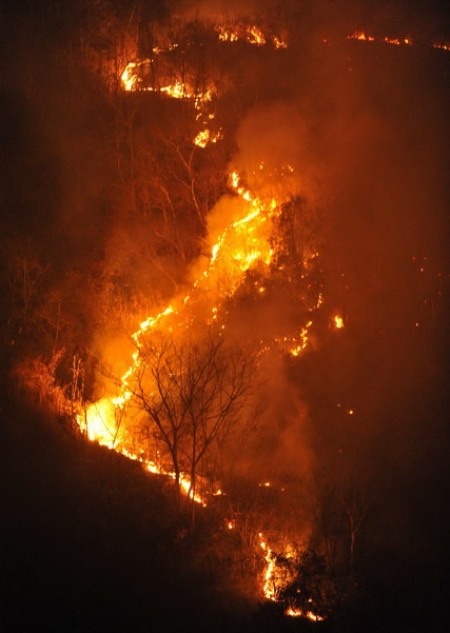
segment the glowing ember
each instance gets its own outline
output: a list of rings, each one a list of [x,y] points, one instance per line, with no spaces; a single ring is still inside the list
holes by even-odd
[[[121,80],[124,90],[129,91],[134,91],[137,89],[138,75],[136,71],[138,67],[138,63],[134,62],[129,62],[121,74]]]
[[[335,315],[334,318],[334,324],[336,329],[343,329],[344,327],[344,322],[343,317],[339,315]]]
[[[250,45],[259,46],[263,46],[271,43],[275,49],[287,48],[287,43],[280,35],[271,35],[264,33],[261,27],[255,24],[251,25],[247,25],[238,23],[231,23],[229,24],[220,24],[215,27],[220,41],[225,42],[234,42],[243,41]]]
[[[392,38],[385,36],[378,36],[370,35],[362,31],[357,31],[347,36],[346,39],[351,40],[355,40],[363,42],[378,42],[396,46],[413,46],[414,44],[413,40],[408,37],[396,37]],[[431,48],[442,50],[448,52],[450,51],[450,43],[445,42],[441,43],[432,43]],[[329,40],[322,40],[327,44]]]
[[[433,48],[450,52],[450,43],[441,43],[443,44],[434,43],[433,46]]]
[[[406,45],[408,46],[412,45],[411,39],[407,38],[399,39],[401,38],[377,37],[367,34],[364,32],[358,32],[358,31],[346,37],[348,38],[346,39],[353,40],[372,42],[383,42],[389,44],[398,46],[402,45]]]
[[[281,593],[287,588],[294,579],[295,570],[295,564],[299,559],[299,552],[289,543],[278,556],[275,552],[268,544],[267,539],[261,531],[259,534],[259,546],[264,553],[265,567],[262,580],[262,590],[266,599],[275,602],[279,602]],[[302,609],[294,606],[290,606],[284,611],[285,616],[305,618],[313,622],[323,621],[325,619],[313,611],[312,608]],[[313,607],[313,601],[310,597],[307,602]],[[287,561],[292,561],[293,566],[286,565]]]
[[[255,44],[259,46],[266,44],[266,39],[264,35],[261,30],[256,26],[250,26],[247,32],[248,34],[247,41],[251,44]]]
[[[216,87],[212,85],[204,91],[199,91],[182,76],[174,77],[170,81],[156,87],[148,82],[148,75],[151,71],[152,62],[158,57],[178,48],[179,44],[173,44],[169,46],[154,46],[152,52],[154,57],[129,61],[120,75],[120,82],[123,90],[128,92],[143,91],[160,93],[174,99],[193,101],[196,114],[196,120],[201,120],[205,126],[216,117],[210,110],[210,103],[216,95]],[[257,24],[234,24],[220,24],[215,27],[219,41],[226,42],[236,42],[240,40],[252,45],[263,46],[270,41],[276,49],[287,48],[287,44],[280,35],[267,36]],[[220,130],[215,132],[206,127],[199,131],[192,142],[198,147],[204,149],[210,144],[216,143],[223,138]]]
[[[301,352],[305,350],[309,343],[309,335],[308,337],[309,330],[314,322],[310,321],[301,329],[299,336],[299,343],[294,347],[290,349],[290,354],[295,357],[299,356]]]
[[[275,572],[276,568],[274,552],[269,547],[262,533],[259,533],[260,542],[259,544],[264,553],[264,558],[266,562],[266,567],[264,571],[263,593],[266,598],[271,601],[276,601],[276,585]]]
[[[143,80],[143,76],[150,67],[152,59],[143,59],[129,62],[121,73],[120,77],[122,89],[127,92],[134,92],[138,91],[147,92],[156,92],[173,99],[190,101],[193,103],[196,114],[196,120],[201,120],[206,124],[215,118],[214,113],[209,111],[213,99],[216,95],[215,87],[212,85],[208,88],[202,91],[196,89],[186,81],[180,78],[176,78],[172,81],[156,88]],[[204,148],[211,143],[216,143],[222,139],[222,131],[213,132],[208,128],[200,131],[193,140],[194,143],[197,147]],[[157,55],[165,51],[155,47],[152,51]]]
[[[290,607],[285,611],[285,615],[292,617],[299,617],[306,618],[314,622],[324,621],[324,618],[316,614],[311,611],[306,611],[296,608]]]
[[[194,139],[194,144],[201,148],[205,148],[210,143],[216,143],[223,138],[221,132],[212,133],[209,129],[205,129],[200,132]]]

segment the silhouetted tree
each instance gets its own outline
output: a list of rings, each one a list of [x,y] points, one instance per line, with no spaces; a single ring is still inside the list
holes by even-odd
[[[192,500],[192,522],[194,522],[194,499],[197,481],[202,462],[212,449],[246,413],[245,409],[251,393],[255,371],[255,359],[248,350],[227,344],[218,333],[209,333],[194,340],[178,340],[171,336],[154,336],[139,350],[140,368],[133,394],[135,403],[147,413],[147,419],[168,453],[175,476],[178,498],[182,471],[188,472],[190,479],[189,495]]]

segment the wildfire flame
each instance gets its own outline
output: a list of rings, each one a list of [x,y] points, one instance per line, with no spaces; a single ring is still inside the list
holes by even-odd
[[[188,328],[192,320],[190,307],[201,305],[205,312],[214,320],[218,318],[220,308],[226,299],[234,294],[244,280],[246,272],[254,266],[269,267],[272,261],[273,251],[270,242],[271,222],[277,215],[278,204],[274,199],[264,200],[255,195],[244,186],[238,173],[234,170],[230,175],[230,187],[242,201],[244,213],[221,233],[212,247],[209,263],[197,278],[190,293],[176,300],[157,315],[149,317],[142,322],[136,332],[132,336],[135,346],[131,364],[121,378],[119,394],[115,397],[105,398],[89,406],[84,414],[78,416],[78,422],[82,430],[87,433],[88,438],[143,463],[152,472],[174,476],[129,447],[126,442],[120,424],[126,405],[132,397],[133,393],[131,382],[139,369],[141,361],[140,350],[142,346],[142,337],[152,331]],[[188,477],[182,475],[182,488],[189,494],[190,485]],[[197,501],[205,502],[199,495]]]
[[[265,34],[260,26],[253,24],[248,24],[230,23],[216,25],[215,29],[218,34],[219,40],[223,42],[232,42],[243,41],[251,45],[260,46],[264,46],[270,43],[277,49],[287,48],[287,42],[281,36]]]
[[[376,37],[372,35],[367,34],[361,31],[357,31],[352,34],[347,36],[347,39],[352,40],[364,41],[371,42],[382,42],[393,45],[398,46],[402,45],[411,46],[413,42],[408,38],[390,38],[385,36],[383,37]]]
[[[210,143],[215,144],[223,138],[223,135],[221,131],[214,133],[209,129],[205,129],[198,133],[194,140],[194,144],[199,147],[203,148],[207,147]]]
[[[195,280],[189,293],[175,299],[159,313],[142,321],[131,337],[136,347],[129,366],[121,378],[117,395],[104,398],[90,405],[84,413],[77,416],[78,423],[89,439],[118,452],[132,460],[140,462],[147,471],[176,479],[175,474],[149,458],[144,452],[127,441],[122,418],[127,417],[127,405],[133,396],[133,383],[140,367],[143,337],[155,332],[181,332],[192,326],[194,310],[200,307],[208,323],[220,321],[222,328],[227,328],[222,309],[226,300],[234,295],[246,278],[248,271],[257,267],[268,275],[274,260],[274,247],[271,238],[274,228],[274,220],[279,217],[284,200],[277,200],[270,196],[259,196],[245,186],[239,172],[231,171],[228,185],[240,202],[239,213],[217,237],[211,247],[209,260]],[[142,59],[129,62],[120,74],[121,86],[127,92],[143,91],[158,92],[170,98],[193,102],[196,118],[205,127],[199,131],[193,140],[196,146],[202,149],[221,140],[222,130],[213,132],[209,126],[215,115],[211,107],[218,94],[213,84],[200,92],[187,82],[176,78],[157,87],[145,83],[144,77],[153,60]],[[285,586],[286,580],[277,562],[277,557],[264,535],[259,533],[259,544],[265,563],[262,591],[267,600],[276,601],[280,590]],[[231,42],[242,40],[254,46],[263,46],[271,43],[275,49],[286,48],[288,44],[280,37],[267,35],[257,26],[251,24],[237,30],[223,25],[216,28],[220,41]],[[282,344],[292,357],[298,357],[310,344],[310,332],[314,322],[310,319],[298,330],[298,334],[273,339],[274,344]],[[200,492],[193,492],[190,478],[182,472],[179,480],[182,491],[198,503],[206,505],[206,497]],[[318,621],[324,619],[312,612],[292,608],[286,611],[286,615]],[[296,558],[295,550],[290,544],[283,554],[286,558]],[[236,529],[236,521],[232,518],[226,521],[227,530]],[[267,290],[259,281],[255,286],[258,294],[263,295]],[[344,327],[342,317],[335,316],[336,328]],[[319,308],[324,298],[320,292],[314,309]],[[155,57],[163,53],[163,49],[156,47],[152,51]],[[261,341],[261,354],[266,349],[267,341]],[[293,167],[289,165],[284,168],[288,173],[293,173]],[[270,482],[264,482],[264,487],[270,487]],[[217,496],[223,495],[222,491],[216,491]],[[261,161],[260,170],[266,169]]]
[[[125,67],[120,75],[121,87],[125,92],[153,92],[162,94],[172,99],[189,101],[193,103],[196,114],[196,120],[207,126],[215,118],[215,114],[211,110],[211,104],[216,95],[216,88],[212,85],[201,91],[195,88],[186,81],[176,77],[170,82],[158,87],[143,82],[142,77],[146,68],[150,67],[152,60],[147,58],[146,59],[130,61]],[[195,145],[201,148],[205,148],[211,143],[216,143],[222,139],[222,130],[214,132],[207,127],[197,134],[193,141]],[[155,55],[165,52],[158,48],[154,48],[153,51]]]
[[[379,42],[396,46],[414,46],[414,41],[408,37],[399,37],[375,36],[362,31],[356,31],[345,38],[348,40],[355,40],[365,42]],[[432,48],[450,52],[450,43],[446,42],[435,42],[430,44]]]
[[[307,611],[293,607],[289,607],[285,612],[285,615],[292,617],[301,617],[306,618],[313,622],[325,621],[323,617],[309,610]]]
[[[120,78],[122,89],[127,92],[143,91],[160,93],[174,99],[187,100],[193,102],[196,113],[196,120],[201,120],[206,127],[194,137],[193,142],[197,147],[204,149],[210,144],[215,144],[223,138],[221,129],[215,132],[206,126],[215,118],[215,113],[211,111],[211,103],[217,95],[215,86],[212,85],[204,91],[195,90],[185,79],[177,78],[161,86],[148,85],[141,79],[146,69],[150,69],[152,63],[160,55],[178,48],[178,44],[173,44],[164,49],[159,46],[155,46],[152,51],[154,57],[129,61],[121,73]],[[276,49],[287,48],[287,43],[280,35],[266,36],[260,27],[256,24],[248,25],[231,24],[227,25],[219,24],[215,28],[219,41],[226,42],[235,42],[241,39],[251,45],[264,46],[270,41]]]
[[[276,601],[276,581],[275,576],[276,566],[274,553],[268,545],[264,537],[263,533],[259,533],[260,542],[259,544],[264,553],[264,558],[266,562],[266,566],[264,572],[264,576],[263,591],[264,595],[269,601]]]
[[[274,550],[268,544],[267,539],[261,531],[259,534],[259,545],[264,554],[265,566],[263,577],[262,591],[266,599],[276,603],[280,592],[287,587],[292,579],[290,575],[286,570],[281,568],[277,561],[277,556]],[[315,613],[311,609],[305,610],[294,607],[289,607],[285,610],[284,614],[291,617],[302,617],[314,622],[323,621],[323,617]],[[283,560],[298,560],[298,552],[294,546],[288,544],[282,553]],[[312,603],[311,598],[308,602]]]

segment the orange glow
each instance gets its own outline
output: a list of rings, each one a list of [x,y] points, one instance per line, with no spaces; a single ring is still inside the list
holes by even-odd
[[[142,72],[152,61],[148,59],[130,61],[125,67],[120,76],[121,84],[122,89],[127,92],[154,92],[162,94],[170,98],[178,100],[187,100],[193,103],[196,114],[196,120],[201,120],[205,124],[211,121],[215,118],[215,114],[210,111],[211,102],[217,94],[213,85],[203,91],[197,90],[187,82],[176,78],[172,81],[157,88],[153,86],[145,84],[141,79]],[[203,149],[211,143],[216,143],[222,139],[222,131],[212,132],[208,127],[199,132],[193,140],[194,145]],[[153,51],[155,55],[160,54],[164,51],[156,47]],[[170,47],[170,50],[175,47]]]
[[[316,614],[311,611],[305,611],[301,609],[297,608],[290,607],[285,611],[285,615],[292,617],[303,617],[308,619],[314,622],[324,621],[324,618]]]
[[[216,90],[214,84],[201,93],[182,78],[176,78],[157,88],[142,81],[142,76],[144,69],[149,67],[153,60],[163,54],[178,48],[178,44],[173,44],[165,48],[156,45],[152,50],[154,59],[140,59],[128,62],[120,75],[121,88],[127,92],[143,91],[160,93],[174,99],[193,101],[196,112],[196,120],[202,120],[204,125],[216,117],[208,106],[216,95]],[[215,27],[219,41],[234,42],[241,40],[253,45],[262,46],[267,44],[268,38],[258,25],[250,25],[235,24],[231,25],[219,25]],[[199,131],[193,140],[194,145],[202,149],[223,139],[222,131],[213,132],[208,128]],[[271,41],[275,49],[287,48],[287,44],[280,36],[272,36]]]
[[[284,49],[288,48],[288,46],[287,42],[283,40],[283,39],[276,36],[275,36],[273,40],[273,41],[275,48],[280,49]]]
[[[267,300],[259,295],[270,294],[270,284],[264,283],[276,267],[277,275],[285,264],[277,264],[276,231],[283,204],[292,201],[292,193],[287,191],[283,199],[279,193],[279,180],[293,173],[294,169],[290,164],[278,167],[271,166],[270,177],[275,183],[276,199],[271,190],[254,190],[247,186],[238,171],[230,172],[228,186],[229,192],[224,201],[228,221],[225,228],[212,237],[209,247],[209,256],[200,260],[189,289],[183,296],[177,296],[158,313],[143,320],[131,337],[135,346],[128,367],[120,379],[118,393],[107,396],[89,406],[85,412],[77,416],[78,424],[90,441],[94,441],[140,463],[149,472],[175,479],[176,475],[161,464],[158,452],[155,461],[149,458],[147,446],[141,446],[130,430],[132,421],[131,406],[142,361],[141,352],[145,337],[158,333],[169,333],[174,336],[182,337],[201,318],[207,324],[217,323],[218,328],[226,329],[226,301],[236,293],[250,277],[247,273],[254,270],[256,280],[253,287],[260,306]],[[175,77],[163,81],[157,88],[146,83],[152,59],[130,61],[120,75],[122,89],[127,92],[147,91],[160,93],[168,98],[192,102],[198,127],[193,142],[201,150],[223,138],[221,130],[214,132],[208,126],[215,117],[212,107],[217,96],[214,84],[198,92],[193,84]],[[280,593],[292,580],[290,573],[270,546],[266,537],[261,532],[256,547],[264,559],[264,569],[261,581],[261,590],[266,599],[276,602]],[[305,325],[299,324],[289,335],[260,341],[259,354],[279,344],[286,355],[299,356],[311,343],[310,336],[313,321],[304,319]],[[277,49],[286,48],[288,44],[280,37],[267,35],[257,26],[245,26],[233,31],[221,26],[218,30],[219,40],[231,42],[242,40],[254,46],[272,45]],[[205,507],[207,497],[201,489],[194,495],[189,475],[181,472],[179,482],[182,493]],[[312,268],[312,262],[319,254],[310,252],[301,262],[306,276]],[[296,560],[299,554],[291,544],[282,551],[284,559]],[[268,160],[259,162],[258,178],[266,176]],[[231,531],[237,528],[236,519],[230,518],[225,521],[226,528]],[[321,618],[308,611],[294,615],[317,620]],[[324,299],[319,292],[316,304],[308,312],[318,309]],[[161,55],[165,50],[155,46],[153,56]],[[260,487],[272,488],[271,481],[262,481]],[[224,494],[219,488],[213,495],[218,497]]]
[[[121,74],[121,80],[123,89],[127,91],[133,91],[137,89],[137,84],[138,76],[135,69],[136,69],[138,64],[135,62],[129,62],[124,69]]]
[[[264,33],[261,27],[255,24],[251,25],[246,25],[239,23],[231,23],[227,24],[220,24],[215,27],[220,41],[225,42],[234,42],[243,41],[251,45],[260,46],[264,46],[270,43],[277,49],[288,48],[287,42],[280,35],[271,35]]]
[[[212,133],[209,129],[205,129],[198,133],[194,140],[194,144],[199,147],[203,148],[207,147],[210,143],[215,144],[223,138],[221,131],[215,132],[217,133]]]
[[[260,542],[259,544],[264,553],[264,557],[266,564],[263,576],[263,593],[266,598],[271,601],[276,601],[276,580],[275,571],[276,569],[274,553],[268,545],[262,533],[259,533]]]
[[[280,592],[287,588],[294,578],[295,571],[291,571],[285,566],[277,562],[277,556],[268,544],[266,536],[261,532],[259,534],[259,546],[264,553],[265,567],[262,579],[262,591],[266,599],[274,602],[278,601]],[[325,620],[324,618],[315,613],[311,609],[303,610],[298,608],[290,607],[285,610],[285,615],[292,617],[302,617],[310,620],[316,622]],[[299,552],[289,543],[280,554],[280,558],[286,560],[291,560],[294,562],[299,560]],[[312,603],[311,598],[308,602]]]
[[[404,45],[409,46],[413,44],[412,40],[408,38],[404,38],[402,39],[398,38],[380,37],[376,37],[372,35],[369,35],[361,31],[357,31],[352,34],[348,35],[346,39],[370,42],[383,42],[388,44],[397,46]]]
[[[296,345],[290,349],[290,354],[295,357],[299,356],[306,348],[309,343],[309,329],[312,327],[313,323],[311,320],[301,329],[299,336],[298,341]]]
[[[252,44],[255,44],[259,46],[266,44],[266,39],[260,28],[256,26],[250,26],[247,31],[247,41]]]
[[[334,318],[334,324],[336,329],[343,329],[345,326],[344,322],[343,317],[339,315],[335,315]]]
[[[356,39],[360,41],[375,41],[375,37],[367,35],[363,32],[356,32],[351,35],[347,36],[347,39]]]
[[[414,41],[408,37],[395,37],[393,38],[385,36],[376,36],[368,34],[363,31],[356,31],[345,38],[348,40],[354,40],[366,42],[379,42],[396,46],[414,46]],[[450,52],[450,43],[446,42],[436,42],[429,44],[432,48]],[[329,40],[323,38],[322,42],[329,44]]]
[[[217,238],[211,249],[210,261],[198,276],[189,293],[177,299],[158,314],[142,321],[138,329],[131,337],[137,347],[131,357],[131,363],[121,378],[119,394],[92,404],[87,409],[86,414],[77,416],[79,425],[88,438],[143,463],[149,471],[174,477],[173,473],[164,470],[131,446],[126,434],[126,407],[133,395],[133,383],[141,362],[140,351],[143,337],[154,331],[182,332],[192,323],[192,311],[201,306],[205,314],[212,315],[213,320],[220,318],[221,305],[226,299],[234,294],[246,277],[246,271],[256,266],[269,267],[272,261],[273,251],[270,240],[273,227],[271,220],[277,216],[277,202],[273,199],[261,199],[244,186],[238,173],[234,170],[230,175],[230,186],[240,201],[240,214]],[[190,482],[188,476],[182,475],[180,484],[185,494],[190,494]],[[195,499],[200,503],[205,502],[198,494]]]
[[[443,44],[434,43],[433,46],[433,48],[450,52],[450,43],[441,43]]]

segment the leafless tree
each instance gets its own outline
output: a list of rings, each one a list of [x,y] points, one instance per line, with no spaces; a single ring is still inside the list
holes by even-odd
[[[23,254],[12,258],[10,265],[9,284],[13,302],[13,308],[12,312],[17,315],[17,319],[21,329],[30,319],[30,314],[32,311],[33,303],[36,299],[47,270],[46,266],[36,257],[27,254]]]
[[[135,403],[147,414],[147,421],[156,428],[158,436],[168,453],[175,476],[178,502],[180,478],[183,471],[188,473],[190,478],[189,496],[192,501],[192,522],[195,515],[193,498],[196,492],[197,478],[201,471],[202,463],[214,446],[218,445],[229,432],[234,425],[245,419],[254,381],[255,369],[254,357],[248,350],[229,344],[217,333],[209,333],[199,338],[178,340],[171,336],[152,336],[150,341],[139,350],[140,368],[133,394]]]
[[[349,548],[349,556],[350,572],[353,574],[355,570],[355,553],[357,541],[363,524],[367,516],[370,505],[367,491],[356,485],[352,484],[341,498],[342,507],[348,524]]]

